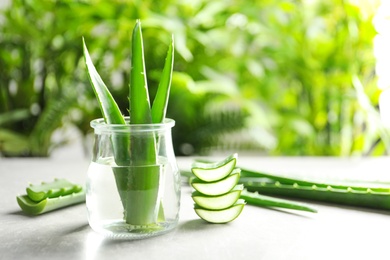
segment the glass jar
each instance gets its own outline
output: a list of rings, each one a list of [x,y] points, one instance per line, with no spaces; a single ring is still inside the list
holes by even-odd
[[[136,239],[153,236],[165,233],[176,227],[178,222],[180,202],[180,174],[177,166],[172,144],[171,129],[176,121],[167,118],[162,124],[128,124],[130,119],[126,118],[127,124],[122,125],[106,124],[102,118],[91,121],[91,125],[94,130],[94,143],[92,160],[88,169],[87,180],[86,201],[89,223],[92,229],[102,234],[113,238]]]

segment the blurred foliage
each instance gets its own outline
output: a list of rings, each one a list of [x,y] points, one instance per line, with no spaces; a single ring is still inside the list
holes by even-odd
[[[171,34],[175,36],[176,53],[175,68],[168,116],[176,120],[173,136],[176,155],[198,154],[216,150],[241,149],[261,152],[273,155],[322,155],[385,154],[389,139],[388,131],[382,128],[377,116],[378,91],[375,84],[372,42],[375,32],[371,21],[372,15],[362,15],[358,8],[346,0],[315,1],[291,0],[241,1],[237,0],[127,1],[59,1],[13,0],[9,8],[3,11],[0,21],[0,151],[5,156],[48,156],[54,148],[69,140],[65,135],[59,141],[53,138],[54,134],[70,124],[75,125],[85,137],[91,132],[89,120],[101,116],[86,75],[82,54],[81,37],[85,38],[97,69],[106,83],[112,90],[115,99],[126,115],[130,64],[130,35],[136,19],[142,20],[148,81],[153,99]]]

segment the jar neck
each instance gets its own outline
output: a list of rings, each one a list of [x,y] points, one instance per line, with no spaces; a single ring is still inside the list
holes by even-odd
[[[162,133],[167,131],[170,132],[171,128],[175,125],[175,121],[169,118],[165,119],[163,123],[143,124],[130,124],[130,117],[125,117],[126,124],[107,124],[103,118],[96,119],[91,121],[90,125],[95,130],[95,134],[112,133],[118,134],[125,133],[131,133],[134,135],[141,135],[144,133]]]

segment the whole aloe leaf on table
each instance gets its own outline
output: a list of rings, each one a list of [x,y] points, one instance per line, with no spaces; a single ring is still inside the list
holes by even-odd
[[[126,223],[136,225],[144,225],[153,224],[160,177],[160,168],[157,161],[157,140],[153,133],[143,139],[130,134],[112,135],[111,139],[113,147],[115,160],[116,165],[121,167],[113,167],[113,170],[118,190],[124,209],[124,218]],[[129,93],[129,124],[143,124],[162,123],[165,117],[169,94],[173,67],[174,47],[173,37],[169,47],[161,79],[155,99],[152,108],[150,105],[145,66],[142,33],[140,20],[137,20],[132,35],[132,66],[130,74],[131,79]],[[111,124],[126,125],[127,123],[118,106],[101,78],[95,68],[93,64],[84,41],[83,42],[84,54],[88,75],[101,109],[104,119],[107,124]],[[140,189],[149,191],[142,194],[133,195],[132,190],[138,190]],[[160,202],[159,214],[159,218],[163,218],[163,209]],[[146,166],[144,167],[131,167],[133,166]],[[139,171],[143,171],[141,175]]]
[[[390,210],[390,183],[361,181],[357,180],[327,180],[323,181],[311,180],[304,180],[300,178],[285,177],[280,175],[267,173],[241,168],[242,172],[240,181],[248,191],[256,191],[262,194],[312,200],[347,205],[378,209]]]

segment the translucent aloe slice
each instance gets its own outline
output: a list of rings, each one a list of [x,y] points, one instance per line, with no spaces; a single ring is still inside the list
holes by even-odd
[[[239,199],[234,205],[226,209],[220,210],[212,210],[204,209],[195,204],[195,211],[198,216],[208,222],[213,223],[226,223],[232,221],[238,217],[242,211],[244,207],[245,203],[245,201],[241,199]]]
[[[205,195],[213,196],[217,196],[228,193],[228,192],[232,190],[237,183],[239,179],[241,170],[238,168],[233,170],[230,175],[229,175],[223,179],[215,182],[207,182],[203,181],[198,178],[196,178],[192,179],[191,184],[194,189],[201,193]]]
[[[204,195],[197,191],[192,192],[192,197],[195,203],[199,206],[205,209],[216,210],[226,209],[226,208],[230,207],[237,202],[240,197],[241,193],[243,189],[243,185],[236,185],[231,191],[225,194],[218,196],[208,196]]]
[[[230,174],[235,167],[238,155],[236,153],[229,156],[223,160],[218,162],[211,163],[203,162],[194,162],[191,168],[192,171],[195,176],[201,180],[208,182],[212,182],[220,180],[224,178]]]

